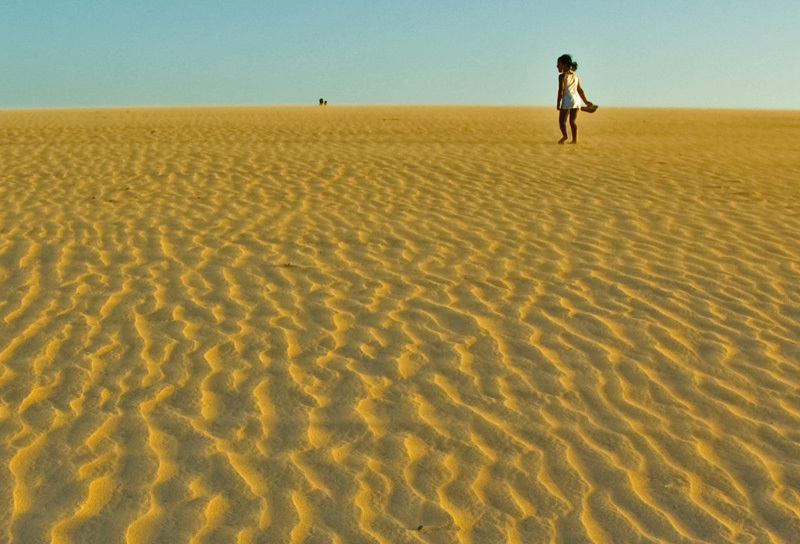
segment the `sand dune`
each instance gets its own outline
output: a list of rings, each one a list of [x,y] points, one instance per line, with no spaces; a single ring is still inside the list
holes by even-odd
[[[361,543],[797,543],[800,535],[800,113],[774,112],[612,109],[580,117],[582,144],[561,147],[553,108],[308,107],[96,110],[0,112],[0,541],[20,543]]]

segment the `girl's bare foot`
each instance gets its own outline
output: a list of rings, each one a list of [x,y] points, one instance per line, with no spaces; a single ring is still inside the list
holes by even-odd
[[[558,141],[558,144],[564,144],[568,138],[566,137],[564,137]]]

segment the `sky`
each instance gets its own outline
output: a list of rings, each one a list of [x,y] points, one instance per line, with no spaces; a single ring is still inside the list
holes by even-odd
[[[315,104],[323,96],[332,104],[448,104],[556,106],[556,58],[565,52],[573,55],[588,100],[605,106],[800,109],[800,0],[607,0],[603,1],[465,0],[0,0],[0,109],[172,105],[238,105]]]

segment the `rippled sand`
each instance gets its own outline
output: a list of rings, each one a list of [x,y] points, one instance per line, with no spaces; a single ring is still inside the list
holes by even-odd
[[[0,112],[0,541],[18,543],[416,543],[800,543],[800,113],[602,108],[580,118],[582,144],[561,146],[553,108],[379,108],[311,107]]]

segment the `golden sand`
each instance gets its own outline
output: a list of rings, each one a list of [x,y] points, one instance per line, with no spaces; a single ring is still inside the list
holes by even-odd
[[[133,543],[800,543],[800,112],[604,109],[579,117],[582,144],[560,146],[554,108],[309,107],[22,111],[0,114],[0,543]]]

